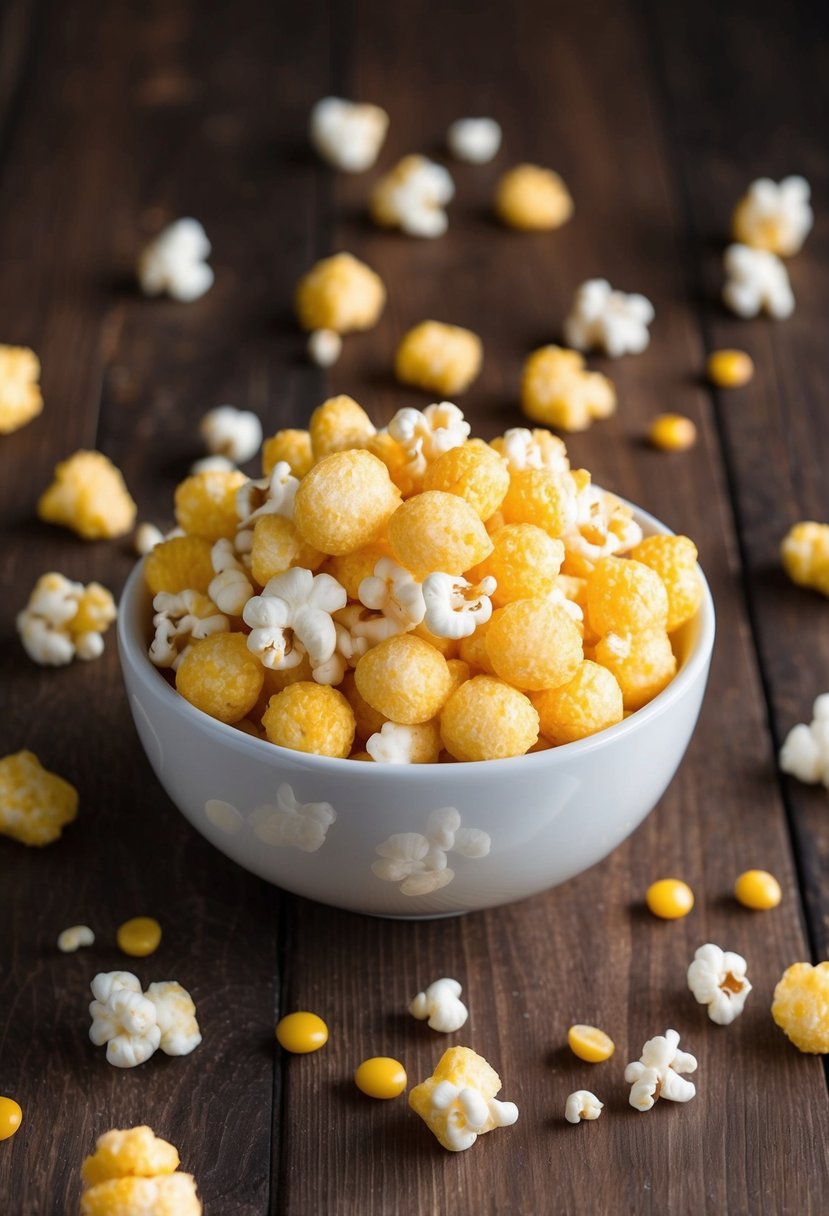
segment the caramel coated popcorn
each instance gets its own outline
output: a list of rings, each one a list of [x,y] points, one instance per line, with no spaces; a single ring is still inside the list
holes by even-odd
[[[8,434],[22,427],[41,413],[43,402],[39,385],[40,363],[36,354],[28,348],[0,344],[0,434]]]
[[[44,521],[69,528],[86,540],[120,537],[131,531],[135,523],[137,508],[128,491],[122,475],[107,457],[99,452],[82,450],[56,465],[53,481],[40,497],[37,508],[38,516]]]

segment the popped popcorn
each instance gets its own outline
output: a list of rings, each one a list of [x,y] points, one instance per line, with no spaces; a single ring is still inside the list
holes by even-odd
[[[423,587],[410,572],[390,558],[384,556],[379,559],[372,574],[361,581],[358,588],[358,598],[365,607],[381,613],[386,624],[381,631],[374,631],[373,636],[377,641],[410,630],[422,621],[428,611]]]
[[[157,526],[149,522],[144,521],[137,526],[133,540],[133,546],[136,553],[140,556],[145,556],[164,541],[164,535]]]
[[[301,480],[294,503],[294,522],[304,541],[322,552],[335,556],[347,554],[377,539],[400,504],[400,492],[391,480],[385,464],[370,452],[358,450],[331,453],[316,464]]]
[[[248,649],[258,657],[264,666],[277,669],[296,666],[307,652],[312,668],[330,660],[336,647],[336,630],[331,614],[346,605],[347,597],[344,589],[328,574],[313,575],[311,571],[296,567],[268,581],[260,596],[251,597],[243,609],[243,620],[252,628],[247,640]]]
[[[494,204],[496,215],[508,226],[521,230],[549,230],[561,227],[573,214],[573,201],[565,184],[559,175],[553,171],[531,164],[524,163],[516,166],[505,173],[497,183]]]
[[[153,626],[155,633],[148,652],[150,659],[156,666],[177,671],[183,658],[190,650],[192,643],[219,633],[229,631],[229,618],[220,611],[213,600],[196,591],[185,590],[177,594],[160,592],[153,599]]]
[[[459,408],[452,403],[444,401],[430,405],[423,412],[407,406],[398,411],[388,425],[388,435],[403,449],[406,470],[414,483],[421,481],[429,464],[447,451],[465,443],[471,429]]]
[[[420,155],[407,155],[373,187],[370,198],[370,213],[373,220],[382,227],[399,228],[407,235],[426,238],[434,238],[443,235],[448,227],[448,219],[444,209],[454,195],[454,183],[450,174],[444,167]]]
[[[0,434],[8,434],[22,427],[40,414],[43,407],[43,401],[39,385],[40,363],[36,354],[28,348],[0,344]]]
[[[792,775],[805,783],[822,783],[829,790],[829,693],[821,695],[814,701],[811,724],[800,723],[791,729],[785,739],[780,752],[779,761],[782,771]]]
[[[795,300],[784,263],[773,253],[759,249],[754,249],[744,244],[732,244],[725,250],[724,267],[727,277],[722,294],[724,302],[737,315],[746,318],[753,318],[763,312],[776,319],[783,319],[791,315],[795,306]]]
[[[75,658],[87,661],[100,657],[104,648],[103,634],[118,614],[111,592],[98,583],[82,584],[68,580],[61,573],[51,572],[41,576],[31,594],[25,608],[16,617],[16,627],[24,648],[31,659],[40,665],[59,666],[68,664]]]
[[[444,747],[457,760],[473,761],[523,755],[537,742],[539,716],[527,696],[502,680],[486,675],[478,675],[465,681],[451,693],[441,713],[440,726]]]
[[[300,481],[292,474],[288,462],[280,461],[275,464],[268,477],[258,480],[248,479],[236,492],[235,502],[240,531],[250,529],[252,524],[263,516],[277,514],[289,519],[293,518],[295,497]],[[249,547],[251,537],[240,537],[238,531],[234,542],[237,548],[245,549]]]
[[[366,752],[375,763],[402,764],[437,763],[443,743],[437,722],[433,719],[423,723],[405,725],[389,721],[383,722],[379,730],[366,739]]]
[[[829,1053],[829,961],[823,961],[814,966],[804,962],[794,964],[787,968],[775,988],[771,1010],[773,1019],[795,1046],[802,1052],[821,1054]]]
[[[578,288],[563,327],[564,338],[568,345],[582,351],[598,348],[604,350],[610,357],[618,357],[627,353],[640,353],[648,346],[650,338],[649,326],[655,315],[652,303],[641,294],[629,294],[613,289],[606,279],[590,279]]]
[[[781,555],[783,566],[789,578],[798,585],[808,587],[829,596],[829,524],[810,521],[802,521],[792,526],[781,543]]]
[[[214,455],[223,455],[235,464],[245,463],[257,453],[262,443],[263,434],[260,420],[254,412],[239,410],[230,405],[223,405],[207,412],[200,421],[199,430],[209,452]]]
[[[208,291],[214,280],[213,270],[206,261],[211,251],[211,245],[201,224],[195,219],[185,218],[174,222],[162,230],[143,250],[138,260],[137,275],[141,289],[146,295],[155,296],[165,292],[174,299],[183,302],[195,301]]]
[[[443,1147],[451,1151],[463,1151],[472,1146],[479,1135],[496,1128],[515,1124],[519,1113],[514,1103],[498,1101],[495,1096],[501,1089],[501,1078],[482,1057],[467,1047],[452,1047],[445,1052],[431,1077],[412,1089],[409,1095],[409,1105],[426,1123]]]
[[[155,1006],[158,1028],[160,1032],[159,1049],[171,1056],[181,1056],[189,1054],[201,1043],[202,1037],[196,1017],[195,1005],[189,993],[176,981],[161,981],[150,984],[143,996]]]
[[[392,722],[408,725],[425,722],[435,717],[443,707],[450,691],[451,681],[445,658],[430,644],[408,632],[390,637],[369,649],[359,660],[355,669],[356,687],[367,702]]]
[[[494,119],[486,117],[458,119],[450,125],[447,134],[447,145],[451,153],[459,160],[474,164],[485,164],[494,159],[500,149],[502,137],[501,127]]]
[[[381,107],[368,103],[357,103],[334,97],[326,97],[317,102],[312,109],[310,119],[310,139],[318,154],[336,169],[349,173],[360,173],[369,169],[375,164],[387,132],[390,117]]]
[[[106,1057],[109,1063],[119,1068],[134,1067],[148,1060],[159,1047],[162,1032],[157,1024],[157,1011],[154,1003],[142,994],[140,981],[132,973],[115,971],[96,975],[90,984],[94,998],[89,1007],[92,1023],[88,1036],[96,1046],[107,1045]]]
[[[658,1036],[645,1043],[639,1061],[628,1064],[625,1070],[625,1081],[632,1085],[629,1101],[631,1106],[641,1111],[649,1111],[659,1098],[680,1102],[686,1102],[693,1098],[696,1092],[694,1084],[686,1079],[684,1075],[696,1071],[697,1062],[694,1056],[679,1049],[679,1033],[669,1028],[664,1036]]]
[[[72,953],[83,947],[93,946],[95,939],[95,935],[91,928],[85,925],[75,925],[63,930],[59,935],[57,941],[57,948],[63,953]]]
[[[290,749],[313,754],[345,758],[351,750],[355,732],[354,714],[347,700],[337,689],[314,682],[299,681],[272,697],[262,719],[262,724],[270,742]]]
[[[521,389],[521,408],[530,419],[570,432],[582,431],[588,427],[594,419],[602,419],[614,414],[616,407],[616,393],[612,381],[601,373],[586,371],[584,357],[576,351],[549,345],[536,350],[526,360],[522,374]]]
[[[491,446],[506,460],[510,473],[526,468],[545,469],[552,473],[558,474],[567,472],[570,466],[564,441],[545,429],[530,429],[518,427],[508,429],[503,435],[491,440]]]
[[[458,639],[469,636],[481,625],[489,621],[492,615],[492,604],[491,597],[496,587],[496,579],[487,575],[474,584],[461,576],[455,576],[441,572],[433,572],[423,581],[422,594],[425,610],[425,623],[432,633],[440,637]]]
[[[588,1121],[597,1119],[600,1115],[604,1104],[590,1091],[581,1090],[571,1093],[567,1098],[565,1106],[565,1119],[572,1124],[577,1124],[584,1120]]]
[[[746,194],[738,202],[732,219],[732,229],[735,240],[759,250],[766,250],[781,257],[786,257],[798,253],[813,225],[813,214],[810,204],[810,185],[801,175],[791,175],[777,183],[768,178],[760,178],[752,182]]]
[[[311,332],[307,342],[307,350],[310,360],[319,367],[327,368],[332,366],[339,360],[343,345],[341,335],[334,330],[329,328],[320,328]]]
[[[254,592],[246,566],[238,559],[233,542],[224,537],[215,542],[210,551],[211,568],[215,572],[207,587],[207,596],[218,609],[220,613],[235,616],[241,615],[245,605]]]
[[[409,1012],[416,1018],[420,1020],[428,1019],[429,1027],[442,1033],[452,1033],[458,1030],[467,1022],[468,1010],[460,999],[462,987],[458,981],[450,978],[441,978],[430,984],[425,991],[418,993],[409,1004]]]
[[[448,396],[465,392],[480,371],[483,350],[480,338],[469,329],[430,320],[426,320],[413,327],[401,338],[395,357],[395,374],[401,382]]]
[[[69,782],[43,768],[35,754],[25,750],[0,758],[0,833],[26,844],[40,847],[51,843],[60,837],[63,828],[77,817],[78,793]]]
[[[377,431],[365,410],[348,395],[339,395],[327,400],[312,413],[309,425],[309,433],[314,462],[333,452],[364,447],[367,442]]]
[[[349,253],[342,252],[317,262],[298,282],[295,295],[295,307],[300,326],[307,331],[332,330],[339,334],[370,329],[377,323],[386,301],[386,292],[382,280],[370,267]]]
[[[57,465],[54,472],[54,480],[38,500],[37,513],[40,520],[69,528],[85,539],[115,538],[129,533],[134,526],[137,508],[128,491],[121,473],[101,452],[80,450]]]
[[[743,957],[730,951],[725,952],[711,942],[698,948],[688,969],[687,978],[689,988],[698,1002],[707,1006],[709,1018],[718,1025],[730,1025],[742,1012],[752,986],[746,974],[747,964]]]
[[[82,1176],[86,1189],[81,1197],[80,1216],[169,1216],[201,1216],[203,1209],[196,1192],[196,1183],[191,1175],[178,1172],[179,1156],[173,1145],[155,1136],[148,1126],[140,1126],[123,1130],[111,1130],[98,1138],[95,1153],[85,1159],[82,1168]]]
[[[575,489],[575,518],[563,537],[566,554],[563,568],[568,574],[587,578],[601,559],[631,551],[642,539],[642,530],[633,518],[631,509],[614,496],[593,485],[587,470],[575,470],[570,477]]]
[[[186,700],[212,717],[229,724],[233,724],[248,716],[258,699],[264,680],[264,669],[248,648],[244,634],[221,631],[194,642],[183,655],[176,669],[176,689]]]

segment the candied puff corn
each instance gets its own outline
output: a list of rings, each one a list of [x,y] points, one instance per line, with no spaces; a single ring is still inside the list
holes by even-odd
[[[231,539],[235,534],[239,521],[236,505],[236,494],[248,480],[241,471],[209,470],[192,475],[179,484],[174,493],[176,523],[188,534],[204,538],[212,542],[224,538]]]
[[[392,722],[408,725],[426,722],[436,716],[443,707],[452,687],[452,681],[446,661],[442,654],[427,642],[408,633],[391,637],[371,648],[360,658],[355,669],[355,682],[358,691],[368,704]]]
[[[81,1199],[81,1216],[168,1216],[200,1216],[203,1208],[197,1196],[195,1181],[191,1175],[178,1172],[179,1156],[174,1146],[155,1135],[148,1126],[141,1126],[129,1129],[109,1131],[97,1139],[95,1153],[85,1159],[81,1173],[86,1189]]]
[[[488,575],[496,579],[496,587],[491,596],[493,606],[499,608],[514,600],[532,598],[546,598],[553,592],[565,553],[563,541],[551,537],[543,529],[529,523],[504,525],[492,534],[493,552],[467,573],[471,581],[479,582]]]
[[[261,721],[270,742],[290,749],[313,754],[345,758],[351,750],[355,732],[355,716],[347,700],[337,689],[312,682],[296,682],[272,698]]]
[[[444,707],[440,720],[441,733],[446,750],[457,760],[472,761],[507,758],[524,754],[537,742],[539,716],[527,696],[502,680],[488,675],[480,675],[465,681],[449,698]]]
[[[35,353],[27,348],[0,344],[0,434],[8,434],[22,427],[41,413],[43,406],[43,401],[38,381],[40,373],[40,362]]]
[[[587,580],[586,592],[588,617],[592,627],[601,637],[613,631],[620,634],[640,633],[650,629],[665,628],[668,617],[668,595],[664,584],[656,571],[640,562],[616,557],[606,557],[597,563]]]
[[[483,351],[481,340],[474,332],[464,328],[427,319],[406,332],[399,345],[395,357],[395,373],[400,382],[438,393],[444,398],[465,392],[480,371]]]
[[[153,548],[147,556],[144,566],[144,577],[147,586],[153,596],[163,592],[176,595],[186,590],[193,590],[203,595],[207,594],[209,585],[215,574],[211,559],[211,542],[203,536],[185,535],[164,540]]]
[[[314,462],[333,452],[364,447],[367,440],[377,432],[365,410],[348,395],[340,395],[327,400],[312,413],[309,425],[310,440]]]
[[[37,514],[41,520],[69,528],[85,539],[101,539],[118,537],[130,532],[135,523],[137,508],[128,491],[122,475],[107,457],[100,452],[80,450],[58,464],[54,472],[54,480],[41,496],[37,505]]]
[[[815,1054],[829,1054],[829,961],[822,961],[814,967],[805,962],[793,964],[786,970],[775,988],[771,1011],[773,1019],[800,1051]]]
[[[645,633],[628,635],[609,633],[596,644],[594,652],[595,661],[610,671],[616,679],[622,691],[625,711],[633,711],[645,705],[668,685],[676,673],[677,664],[667,632],[663,629],[655,629]]]
[[[43,768],[34,753],[24,750],[0,759],[0,834],[9,836],[24,844],[41,847],[51,843],[59,838],[64,827],[77,817],[78,793],[69,782]]]
[[[301,479],[314,464],[310,433],[306,430],[289,428],[280,431],[264,441],[261,452],[263,477],[269,477],[277,463],[284,461],[289,465],[292,475]]]
[[[633,561],[644,564],[657,573],[665,587],[668,597],[667,633],[672,633],[694,616],[702,600],[703,589],[697,568],[697,548],[689,537],[678,535],[653,535],[640,542],[631,552],[630,556]]]
[[[496,674],[514,687],[524,691],[557,688],[571,680],[583,661],[582,639],[578,629],[566,611],[558,605],[540,599],[522,599],[511,603],[493,613],[486,634],[485,647]]]
[[[507,492],[509,485],[509,471],[505,460],[491,447],[481,440],[476,439],[468,441],[441,454],[427,466],[423,479],[423,490],[436,490],[454,494],[465,499],[473,508],[482,520],[488,520],[499,507]]]
[[[621,721],[623,717],[623,700],[621,688],[613,674],[593,661],[583,660],[571,680],[559,687],[538,692],[531,696],[531,700],[539,715],[541,733],[555,746],[587,737]]]
[[[294,523],[306,543],[321,551],[333,556],[345,555],[379,538],[389,519],[400,503],[400,492],[391,480],[385,464],[369,452],[360,449],[333,453],[317,463],[300,482],[294,504]]]
[[[264,679],[264,668],[248,649],[245,634],[220,632],[193,643],[182,657],[176,672],[176,688],[183,697],[199,709],[222,722],[232,724],[246,717],[257,702]]]
[[[562,178],[555,172],[532,164],[524,163],[516,166],[505,173],[497,184],[495,198],[495,212],[507,226],[521,230],[546,230],[558,228],[570,218],[573,212],[573,200]]]
[[[514,1103],[498,1101],[495,1096],[501,1089],[501,1079],[485,1059],[467,1047],[457,1046],[449,1049],[443,1054],[432,1076],[413,1088],[409,1095],[409,1105],[426,1123],[443,1147],[451,1151],[462,1151],[472,1146],[479,1135],[497,1128],[515,1123],[519,1112]]]
[[[789,531],[781,544],[781,555],[784,568],[790,579],[798,585],[811,588],[829,597],[829,524],[810,521],[796,523]]]
[[[492,551],[493,545],[479,516],[466,500],[454,494],[433,490],[420,493],[405,501],[388,520],[388,539],[397,562],[421,579],[435,570],[457,575],[482,561]]]
[[[617,402],[613,382],[603,374],[586,370],[584,357],[576,351],[549,345],[533,352],[525,361],[521,384],[521,406],[524,413],[534,421],[569,432],[584,431],[593,420],[607,418],[615,412]]]
[[[349,253],[343,252],[317,262],[300,280],[297,286],[295,301],[297,315],[300,325],[307,331],[327,329],[340,334],[369,329],[376,324],[385,304],[386,292],[382,280],[372,269]]]
[[[509,488],[500,508],[505,524],[530,523],[542,528],[553,538],[558,538],[568,531],[575,519],[575,495],[571,479],[562,474],[554,474],[544,469],[528,467],[511,472]]]

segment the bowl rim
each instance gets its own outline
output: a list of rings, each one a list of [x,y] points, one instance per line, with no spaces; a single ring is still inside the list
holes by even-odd
[[[286,748],[248,734],[203,712],[180,696],[148,658],[146,643],[137,626],[137,600],[148,593],[142,576],[146,557],[140,558],[130,573],[118,601],[117,638],[122,667],[127,666],[169,704],[172,710],[205,734],[261,760],[270,755],[277,763],[285,760],[333,775],[347,772],[376,781],[391,776],[398,780],[414,782],[438,775],[449,783],[477,777],[514,774],[519,763],[524,768],[553,769],[623,739],[630,732],[644,729],[649,721],[667,711],[692,686],[711,660],[716,629],[715,609],[709,585],[699,563],[696,568],[702,582],[703,596],[697,612],[699,633],[689,656],[670,683],[652,700],[620,722],[583,739],[514,757],[488,760],[418,764],[382,764],[362,762],[349,758],[329,757]],[[633,509],[634,518],[654,535],[674,535],[673,531],[645,510],[614,495]]]

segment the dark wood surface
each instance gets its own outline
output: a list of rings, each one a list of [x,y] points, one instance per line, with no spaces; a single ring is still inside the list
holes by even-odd
[[[80,788],[81,814],[59,845],[37,852],[0,838],[0,1091],[20,1100],[26,1123],[0,1150],[0,1213],[41,1216],[77,1210],[80,1162],[104,1129],[144,1122],[175,1142],[211,1216],[424,1213],[820,1213],[827,1210],[829,1113],[822,1061],[796,1053],[769,1019],[771,989],[788,963],[827,957],[829,830],[826,793],[779,777],[776,745],[829,685],[828,603],[789,584],[778,568],[778,541],[797,518],[829,519],[829,377],[824,324],[829,302],[829,172],[824,131],[827,32],[809,12],[736,3],[428,4],[347,4],[52,2],[6,0],[0,19],[0,341],[30,344],[43,359],[44,415],[0,444],[2,755],[26,746]],[[574,464],[696,539],[718,610],[717,648],[702,719],[681,770],[649,820],[604,863],[556,891],[493,913],[419,925],[369,920],[286,896],[226,862],[183,822],[156,782],[133,733],[111,636],[101,661],[54,672],[30,664],[14,636],[14,618],[38,575],[51,568],[119,590],[133,561],[127,542],[87,544],[36,521],[33,507],[57,460],[81,446],[98,446],[121,466],[145,518],[170,523],[172,488],[198,454],[197,418],[225,399],[259,412],[268,431],[300,424],[330,391],[350,391],[382,425],[401,404],[425,404],[390,378],[393,347],[405,326],[430,315],[473,327],[485,342],[485,372],[462,404],[478,434],[520,424],[515,391],[526,351],[555,338],[575,286],[596,273],[654,300],[657,316],[648,352],[606,366],[619,388],[619,414],[568,442]],[[431,244],[375,231],[363,217],[370,176],[343,179],[310,156],[303,133],[310,104],[330,91],[381,102],[393,119],[381,166],[414,149],[437,153],[448,122],[465,113],[492,113],[504,123],[504,150],[491,167],[457,166],[449,235]],[[405,1014],[413,993],[441,973],[462,981],[471,1019],[459,1036],[493,1062],[522,1118],[463,1154],[445,1154],[404,1103],[371,1104],[350,1083],[354,1066],[371,1053],[402,1058],[413,1082],[428,1075],[446,1043]],[[90,978],[124,963],[113,944],[115,926],[136,913],[156,914],[165,930],[152,975],[179,979],[194,995],[205,1040],[194,1055],[115,1071],[87,1039]],[[791,268],[798,309],[786,323],[736,321],[718,305],[719,262],[733,202],[753,176],[805,172],[815,188],[817,227]],[[316,257],[344,247],[366,258],[388,283],[390,303],[377,330],[348,340],[342,360],[328,375],[308,366],[291,315],[292,285]],[[146,235],[181,214],[196,214],[213,240],[216,287],[192,306],[139,298],[130,271]],[[537,237],[503,231],[488,217],[493,181],[506,165],[524,158],[556,167],[573,190],[577,214],[561,232]],[[674,1024],[700,1060],[697,1100],[642,1115],[628,1108],[622,1070],[645,1039]],[[696,946],[710,940],[747,955],[754,989],[743,1016],[727,1031],[712,1025],[685,991],[684,972]],[[275,1018],[303,1006],[327,1017],[332,1040],[317,1056],[285,1059],[272,1041]],[[680,923],[656,923],[641,905],[647,883],[666,872],[684,874],[698,895],[694,913]],[[714,394],[700,376],[707,350],[728,344],[750,351],[758,372],[748,389]],[[691,415],[700,443],[681,457],[655,453],[641,441],[650,417],[666,408]],[[735,875],[753,865],[776,872],[785,897],[774,913],[749,914],[729,897]],[[618,1054],[594,1072],[569,1055],[564,1036],[571,1021],[597,1022],[614,1035]],[[607,1104],[599,1123],[573,1129],[561,1118],[567,1093],[594,1087]],[[81,920],[97,930],[95,949],[62,957],[53,944],[61,928]]]

